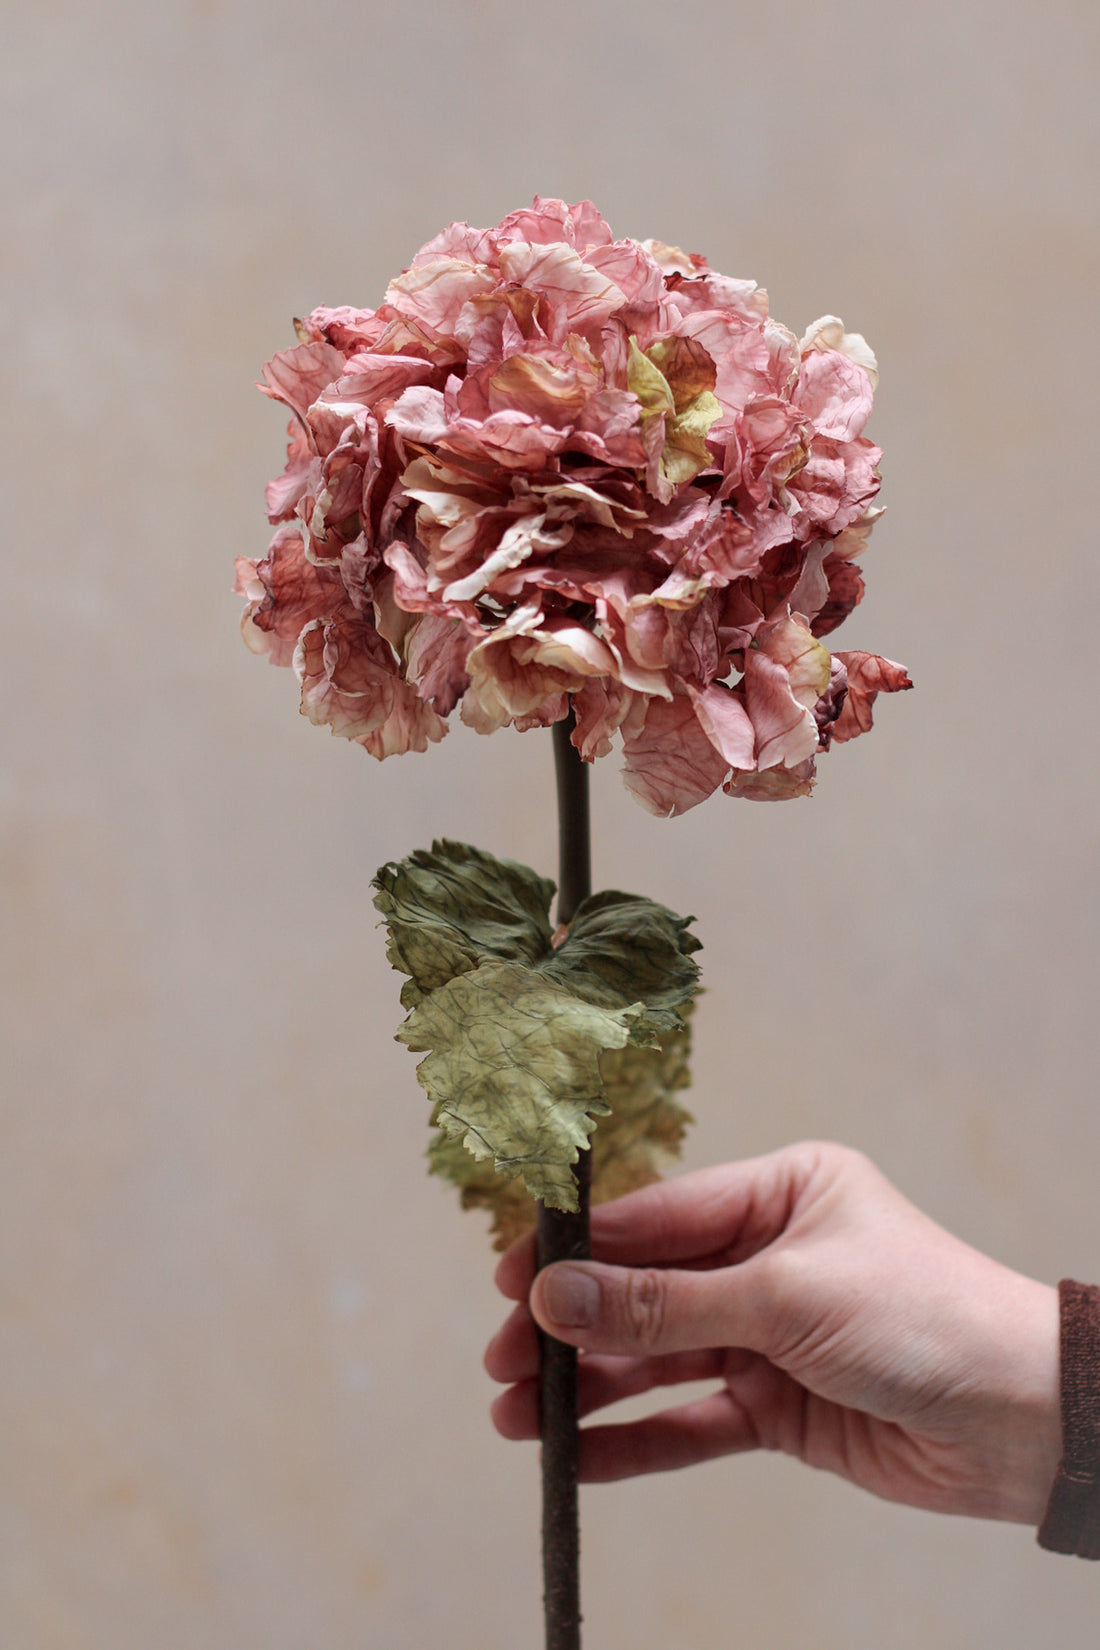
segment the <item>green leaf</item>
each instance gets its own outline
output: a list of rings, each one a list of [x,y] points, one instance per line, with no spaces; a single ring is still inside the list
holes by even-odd
[[[628,340],[627,387],[637,398],[641,406],[641,415],[643,422],[663,414],[673,415],[676,409],[673,391],[660,367],[638,345],[636,337],[632,336]]]
[[[638,1032],[649,1036],[672,1029],[680,1023],[680,1013],[698,986],[699,968],[690,956],[701,944],[689,930],[693,918],[683,918],[645,897],[608,890],[589,897],[580,904],[564,941],[541,966],[586,1001],[610,1008],[640,1003]]]
[[[689,1020],[694,1004],[684,1008],[685,1023],[661,1035],[656,1048],[627,1047],[606,1052],[600,1061],[605,1095],[611,1114],[602,1120],[594,1140],[592,1199],[598,1204],[658,1180],[667,1164],[678,1156],[691,1115],[673,1096],[690,1085],[691,1034]]]
[[[521,1173],[530,1192],[556,1209],[574,1209],[577,1205],[572,1165],[587,1146],[595,1115],[606,1112],[598,1058],[604,1049],[624,1047],[630,1039],[634,1009],[607,1010],[584,1002],[539,970],[487,960],[428,995],[411,1014],[397,1037],[414,1051],[432,1050],[416,1071],[433,1104],[432,1120],[479,1158],[492,1158],[501,1173]]]
[[[498,1232],[512,1231],[524,1218],[528,1198],[513,1183],[518,1175],[530,1195],[566,1211],[578,1207],[573,1164],[588,1145],[598,1117],[611,1115],[606,1152],[597,1144],[595,1164],[616,1162],[613,1183],[644,1184],[666,1142],[678,1140],[686,1115],[667,1098],[683,1065],[684,1019],[699,980],[689,921],[647,899],[610,890],[583,901],[562,943],[555,946],[548,913],[554,885],[526,868],[457,843],[440,842],[378,872],[376,902],[388,925],[390,963],[409,976],[401,1001],[412,1010],[397,1037],[415,1051],[427,1053],[416,1072],[433,1103],[432,1120],[443,1133],[431,1150],[431,1169],[460,1185],[465,1205],[493,1207]]]
[[[630,338],[627,366],[627,387],[640,401],[642,425],[659,416],[664,416],[664,443],[660,460],[661,473],[672,488],[681,487],[714,462],[706,443],[710,429],[722,415],[722,406],[714,394],[716,371],[713,360],[698,341],[682,337],[671,337],[654,342],[643,354],[634,337]]]
[[[666,438],[661,460],[662,472],[673,487],[679,487],[692,480],[701,471],[715,462],[706,443],[711,426],[722,416],[721,402],[709,391],[703,391],[677,415],[666,422]]]
[[[410,976],[401,994],[402,1006],[412,1007],[427,993],[473,967],[485,956],[534,961],[551,949],[549,908],[556,886],[527,868],[468,845],[442,840],[402,861],[384,865],[374,878],[376,908],[383,914],[389,933],[387,954],[393,968]]]
[[[677,1159],[690,1114],[673,1096],[690,1085],[690,1027],[687,1023],[660,1038],[657,1048],[631,1046],[604,1051],[599,1064],[610,1113],[601,1118],[590,1142],[593,1155],[592,1202],[604,1202],[657,1180],[670,1162]],[[501,1251],[535,1223],[537,1206],[520,1177],[500,1174],[489,1160],[475,1160],[459,1141],[437,1131],[428,1151],[429,1169],[459,1189],[462,1208],[489,1210],[494,1246]],[[694,1006],[690,1003],[684,1009],[685,1023]]]

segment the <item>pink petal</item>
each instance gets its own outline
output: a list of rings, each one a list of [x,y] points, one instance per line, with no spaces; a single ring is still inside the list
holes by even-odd
[[[360,616],[368,616],[373,607],[374,581],[381,569],[381,557],[376,547],[368,541],[365,534],[360,534],[356,539],[344,545],[339,562],[340,581],[352,607]]]
[[[516,567],[533,555],[548,555],[561,547],[572,535],[572,528],[567,524],[547,529],[545,514],[523,517],[507,528],[494,551],[488,554],[474,572],[447,585],[442,593],[447,602],[473,601],[487,589],[501,573]]]
[[[512,724],[516,731],[523,732],[538,728],[548,727],[565,718],[568,713],[569,695],[563,691],[557,694],[550,694],[529,712],[515,717]]]
[[[379,400],[399,398],[407,388],[427,382],[439,369],[432,362],[419,357],[397,354],[379,354],[361,352],[348,359],[342,374],[325,394],[326,399],[337,402],[356,402],[373,407]]]
[[[701,311],[718,311],[751,323],[766,320],[768,313],[767,292],[752,281],[732,278],[709,272],[670,283],[673,302],[685,317]]]
[[[641,244],[666,277],[678,274],[691,277],[698,273],[697,265],[703,261],[697,256],[686,253],[679,247],[670,245],[653,238],[646,238]]]
[[[467,374],[476,374],[486,366],[495,365],[528,343],[536,345],[547,340],[538,319],[538,294],[508,285],[472,298],[464,305],[456,323],[456,339],[465,351]]]
[[[586,403],[599,387],[598,366],[588,351],[569,351],[549,344],[509,355],[487,378],[488,408],[493,411],[511,409],[524,412],[544,423],[557,427],[572,425],[584,410]],[[474,410],[463,403],[463,412]]]
[[[606,464],[622,465],[627,469],[639,469],[646,461],[646,452],[640,429],[642,422],[637,396],[633,396],[628,389],[598,389],[585,403],[569,438],[569,451],[584,452]]]
[[[839,743],[847,741],[869,730],[872,725],[872,707],[879,692],[892,692],[910,689],[913,684],[904,667],[889,660],[863,651],[839,652],[836,657],[845,664],[848,675],[848,692],[841,714],[833,726],[833,738]]]
[[[257,386],[268,396],[289,406],[301,418],[323,391],[339,377],[344,367],[345,356],[330,344],[317,341],[277,353],[263,368],[263,382]]]
[[[819,637],[827,635],[840,625],[862,599],[864,592],[864,581],[859,567],[834,551],[837,540],[833,542],[834,552],[827,555],[822,565],[822,570],[828,582],[828,596],[812,623],[813,634]]]
[[[349,604],[341,582],[334,573],[316,566],[304,555],[302,529],[298,523],[281,525],[272,539],[265,558],[255,563],[243,558],[238,564],[238,588],[249,597],[245,638],[252,651],[268,653],[272,664],[291,665],[300,633],[310,622],[334,617]]]
[[[482,642],[471,651],[465,663],[471,684],[463,700],[462,720],[484,733],[515,719],[526,719],[529,726],[557,719],[565,710],[553,710],[559,695],[579,691],[590,677],[613,673],[616,661],[609,647],[588,629],[564,617],[545,619],[536,605],[517,609]]]
[[[428,327],[436,333],[452,337],[460,313],[467,300],[477,294],[492,290],[497,281],[491,270],[482,266],[473,266],[457,258],[444,256],[414,265],[391,283],[386,293],[386,302],[400,313]]]
[[[757,572],[767,545],[753,527],[728,511],[714,515],[699,531],[686,548],[678,570],[689,576],[710,578],[712,583],[724,584]]]
[[[414,386],[405,390],[385,415],[385,424],[405,439],[426,446],[437,445],[447,434],[449,423],[446,413],[443,392],[437,388],[425,386]]]
[[[491,414],[483,420],[459,418],[452,421],[442,444],[447,450],[516,471],[541,471],[547,467],[551,459],[568,445],[568,434],[519,411],[505,410]]]
[[[789,482],[790,493],[800,506],[799,529],[802,536],[834,536],[863,516],[880,487],[877,464],[882,451],[863,437],[851,442],[835,442],[830,438],[814,436],[805,465]]]
[[[362,522],[369,527],[371,497],[382,471],[379,430],[372,414],[363,408],[357,407],[344,425],[340,438],[323,459],[320,476],[314,484],[314,498],[312,511],[308,518],[310,532],[316,540],[323,540],[331,529],[342,536],[350,523]],[[318,408],[311,409],[311,422]]]
[[[448,716],[469,685],[466,660],[477,639],[470,629],[455,618],[443,615],[428,614],[413,622],[405,643],[406,677],[415,686],[422,700],[430,701],[440,716]]]
[[[445,259],[462,262],[472,265],[487,265],[492,263],[496,249],[496,237],[494,231],[472,228],[466,222],[453,222],[419,249],[413,261],[415,267]]]
[[[328,341],[347,355],[362,347],[371,347],[386,329],[387,321],[373,310],[342,306],[333,307],[319,306],[310,313],[302,323],[295,324],[301,338],[305,333],[305,341]]]
[[[462,702],[461,719],[479,732],[488,733],[505,726],[515,718],[536,714],[546,700],[560,694],[569,686],[555,670],[539,663],[533,656],[537,645],[532,639],[540,624],[542,614],[534,604],[514,610],[502,624],[472,650],[466,662],[470,683]]]
[[[830,678],[830,654],[814,637],[807,627],[792,615],[772,623],[756,633],[757,648],[784,668],[794,697],[803,707],[812,708],[822,693],[826,691]]]
[[[872,409],[873,391],[867,373],[848,357],[834,350],[822,351],[815,350],[804,356],[792,401],[807,418],[811,419],[818,433],[833,440],[850,441],[861,435]]]
[[[832,542],[831,550],[834,555],[848,559],[859,557],[866,551],[871,534],[878,520],[885,512],[883,507],[870,507],[857,520],[842,530]]]
[[[797,473],[805,457],[807,426],[799,413],[780,397],[768,396],[751,401],[738,417],[726,449],[725,474],[720,497],[735,496],[742,515],[747,517],[777,502],[783,505],[783,489],[792,474]]]
[[[579,251],[612,243],[612,232],[592,202],[586,200],[570,207],[559,199],[546,199],[536,196],[532,207],[511,213],[502,220],[496,232],[500,242],[524,242],[543,245],[562,242]]]
[[[824,542],[810,544],[807,548],[802,569],[797,582],[787,598],[791,613],[799,615],[807,621],[815,620],[829,596],[829,582],[823,567],[827,546]],[[815,628],[814,635],[820,634]]]
[[[308,427],[295,418],[288,427],[287,466],[281,476],[268,482],[265,492],[265,502],[269,520],[273,523],[285,520],[292,515],[299,500],[319,472],[314,447]]]
[[[380,760],[390,755],[426,751],[430,742],[439,742],[447,732],[447,725],[430,704],[426,703],[407,682],[395,678],[393,706],[381,726],[361,737],[359,741],[370,754]]]
[[[389,570],[383,570],[374,578],[372,603],[375,625],[379,633],[399,657],[403,656],[407,636],[417,621],[418,615],[405,610],[397,604],[394,595],[395,577]]]
[[[605,677],[592,677],[573,697],[572,702],[576,724],[570,739],[586,762],[611,753],[613,736],[630,712],[635,699],[631,691],[612,679]]]
[[[623,779],[628,790],[649,811],[665,818],[678,815],[708,798],[724,780],[730,765],[715,747],[698,720],[691,700],[683,696],[670,700],[650,699],[641,729],[624,737]]]
[[[585,261],[566,244],[534,245],[516,242],[502,247],[499,265],[504,278],[544,295],[547,320],[546,331],[552,339],[561,340],[571,332],[599,335],[603,323],[625,303],[624,295],[615,283]]]
[[[698,720],[711,743],[730,767],[747,768],[753,766],[755,750],[755,730],[741,697],[731,689],[716,682],[702,690],[689,686],[689,694]]]
[[[865,371],[873,391],[877,387],[879,379],[878,366],[874,353],[861,334],[845,332],[843,323],[838,317],[827,315],[812,323],[799,342],[800,355],[804,357],[812,351],[836,351],[848,357]]]
[[[548,618],[534,636],[531,657],[540,664],[558,670],[575,681],[578,689],[586,677],[613,675],[615,668],[615,659],[606,643],[583,625],[564,617]]]
[[[301,710],[314,724],[329,725],[333,733],[349,739],[359,739],[380,729],[394,707],[397,678],[396,665],[389,649],[369,623],[353,621],[328,622],[321,619],[312,621],[303,631],[294,654],[294,667],[302,687]]]
[[[555,515],[567,516],[575,520],[595,522],[628,540],[634,525],[648,525],[645,511],[637,507],[632,494],[627,501],[612,490],[602,491],[576,478],[577,471],[572,471],[573,479],[568,479],[565,473],[535,480],[531,484],[532,493]]]
[[[818,746],[818,731],[812,712],[797,700],[791,690],[790,679],[784,665],[755,648],[746,651],[744,683],[747,708],[756,732],[756,765],[762,769],[781,765],[793,767],[814,754]]]
[[[829,686],[812,709],[819,732],[819,748],[826,751],[830,746],[835,726],[844,705],[848,689],[847,669],[843,661],[834,654],[831,659]]]
[[[585,262],[591,267],[598,270],[617,286],[629,305],[642,304],[652,306],[665,298],[665,284],[661,269],[641,244],[631,239],[588,250],[585,255]]]
[[[747,321],[740,317],[713,311],[702,311],[688,316],[677,330],[681,336],[692,338],[704,347],[717,367],[717,379],[714,392],[728,415],[739,413],[750,401],[770,394],[772,388],[768,372],[769,352],[762,325],[757,321]]]
[[[429,592],[426,573],[409,548],[402,543],[393,543],[383,553],[383,560],[393,573],[392,597],[397,606],[407,612],[422,612],[430,610],[439,605]]]

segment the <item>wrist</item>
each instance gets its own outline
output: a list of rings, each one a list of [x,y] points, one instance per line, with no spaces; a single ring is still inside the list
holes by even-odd
[[[964,1362],[958,1405],[952,1424],[953,1441],[969,1464],[969,1488],[957,1510],[979,1517],[1037,1525],[1043,1514],[1057,1471],[1062,1449],[1059,1376],[1059,1299],[1055,1289],[991,1262],[986,1264],[983,1293],[968,1292],[959,1303],[965,1311],[972,1356]]]
[[[1043,1516],[1062,1454],[1059,1342],[1059,1294],[1053,1287],[1028,1280],[1031,1327],[1024,1362],[1021,1399],[1015,1432],[1019,1510],[1015,1515],[1020,1522],[1037,1525]]]

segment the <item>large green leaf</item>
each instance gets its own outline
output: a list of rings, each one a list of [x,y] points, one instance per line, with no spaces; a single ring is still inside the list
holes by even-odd
[[[432,1119],[477,1158],[492,1158],[501,1174],[521,1173],[531,1194],[559,1210],[577,1207],[572,1168],[579,1150],[587,1147],[595,1116],[608,1110],[603,1100],[599,1056],[604,1049],[624,1047],[630,1040],[634,1009],[610,1010],[587,1004],[538,969],[488,960],[423,998],[397,1036],[414,1051],[432,1050],[416,1072],[433,1103]]]
[[[701,944],[689,930],[690,921],[645,897],[606,890],[581,902],[564,942],[540,965],[586,1001],[608,1007],[640,1002],[646,1031],[655,1033],[672,1030],[680,1023],[681,1012],[697,988],[699,970],[691,955]]]
[[[389,933],[387,953],[393,968],[410,976],[401,993],[402,1006],[411,1007],[426,993],[473,967],[484,957],[535,961],[551,949],[551,931],[548,913],[555,885],[523,866],[458,842],[436,841],[430,850],[417,850],[403,861],[384,865],[374,878],[375,904],[384,917]]]
[[[689,1086],[690,1027],[687,1023],[661,1037],[656,1048],[633,1045],[605,1051],[600,1062],[605,1097],[610,1107],[592,1136],[592,1203],[604,1202],[657,1180],[678,1154],[691,1114],[674,1099],[675,1093]],[[489,1210],[495,1247],[502,1250],[535,1223],[537,1205],[519,1175],[510,1177],[498,1172],[490,1159],[477,1160],[455,1139],[437,1130],[428,1151],[429,1169],[459,1188],[462,1208]]]
[[[461,1186],[464,1203],[494,1206],[499,1231],[511,1230],[523,1217],[526,1201],[512,1182],[519,1176],[530,1195],[566,1211],[578,1207],[572,1166],[589,1143],[597,1116],[607,1117],[607,1151],[595,1150],[619,1190],[655,1177],[659,1152],[677,1142],[687,1116],[669,1098],[684,1066],[684,1015],[699,981],[689,921],[645,898],[609,891],[582,902],[562,943],[555,945],[548,912],[554,885],[527,869],[458,843],[440,842],[378,872],[376,902],[389,927],[389,958],[408,977],[401,1002],[412,1010],[398,1035],[411,1049],[428,1054],[416,1070],[433,1103],[432,1120],[443,1132],[431,1150],[431,1168]]]

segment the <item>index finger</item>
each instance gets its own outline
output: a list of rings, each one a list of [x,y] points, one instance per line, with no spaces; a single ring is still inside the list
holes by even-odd
[[[800,1194],[819,1165],[819,1150],[811,1145],[799,1145],[760,1157],[695,1171],[646,1187],[591,1210],[592,1258],[620,1265],[719,1267],[749,1258],[778,1237],[788,1224]],[[495,1273],[497,1286],[509,1299],[526,1300],[536,1272],[536,1239],[533,1231],[517,1241],[503,1256]]]

